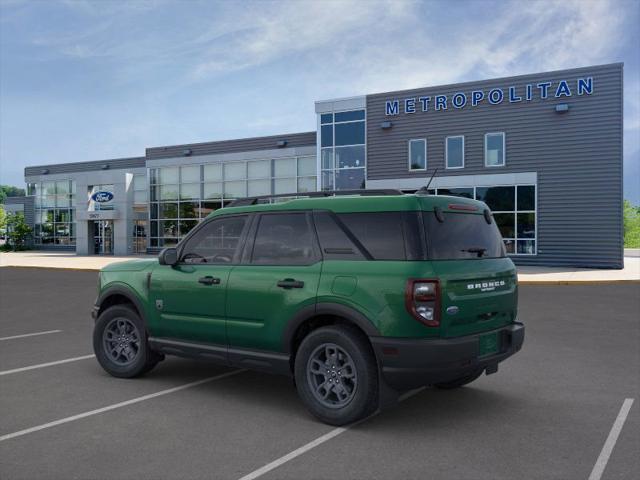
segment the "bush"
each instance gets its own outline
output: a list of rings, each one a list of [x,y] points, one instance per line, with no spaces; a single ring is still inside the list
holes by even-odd
[[[624,220],[624,244],[625,248],[640,248],[640,207],[632,205],[630,201],[624,200],[623,208]]]
[[[7,237],[7,245],[10,245],[12,250],[22,250],[26,249],[26,244],[27,240],[31,234],[32,230],[25,221],[24,215],[21,211],[16,213],[7,215],[6,223]]]

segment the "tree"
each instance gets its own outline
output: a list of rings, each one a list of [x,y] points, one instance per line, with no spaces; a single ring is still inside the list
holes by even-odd
[[[6,213],[3,207],[0,204],[0,231],[4,232],[6,225],[7,218]]]
[[[8,242],[14,250],[21,250],[25,248],[27,239],[32,232],[31,228],[25,221],[24,214],[21,212],[17,212],[7,216],[7,230]]]
[[[8,197],[25,196],[25,190],[17,187],[6,185],[0,185],[0,203],[4,203],[6,198]]]
[[[632,205],[632,203],[628,200],[624,200],[623,206],[624,226],[624,244],[625,248],[640,248],[640,207]]]

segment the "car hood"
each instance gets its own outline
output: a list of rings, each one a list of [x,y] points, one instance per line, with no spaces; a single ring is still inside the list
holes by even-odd
[[[158,258],[151,258],[149,259],[137,259],[120,262],[111,263],[102,268],[101,271],[107,272],[122,271],[141,271],[146,269],[154,265],[158,265]]]

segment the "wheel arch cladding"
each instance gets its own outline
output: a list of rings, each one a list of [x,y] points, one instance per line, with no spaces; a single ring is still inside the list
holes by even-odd
[[[99,315],[108,308],[115,305],[131,305],[143,321],[145,324],[145,311],[141,301],[134,293],[122,286],[112,286],[104,290],[100,295],[96,303],[99,307],[98,315]]]
[[[354,309],[340,304],[322,303],[314,305],[308,306],[300,310],[287,324],[283,333],[283,340],[282,345],[284,352],[290,354],[290,359],[292,366],[295,359],[295,354],[303,338],[310,332],[318,328],[329,325],[347,325],[358,331],[370,343],[368,337],[373,336],[379,336],[380,333],[370,320],[361,313]]]

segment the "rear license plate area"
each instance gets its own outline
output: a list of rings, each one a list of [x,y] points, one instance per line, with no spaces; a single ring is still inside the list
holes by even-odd
[[[479,336],[479,356],[482,357],[498,353],[499,349],[499,339],[498,332],[494,332]]]

